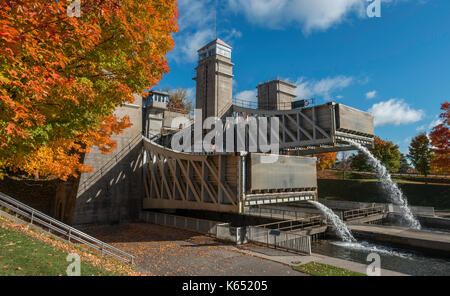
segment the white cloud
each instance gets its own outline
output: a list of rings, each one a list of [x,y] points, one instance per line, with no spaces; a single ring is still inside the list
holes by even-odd
[[[413,109],[406,103],[401,99],[396,99],[394,98],[387,101],[382,102],[374,104],[368,111],[370,113],[374,116],[374,122],[375,126],[380,126],[393,124],[394,125],[399,125],[413,123],[421,120],[424,116],[424,110],[417,110]]]
[[[197,51],[214,37],[213,23],[214,21],[214,10],[210,9],[212,1],[210,0],[178,0],[179,12],[180,17],[178,21],[179,27],[179,32],[174,35],[175,47],[173,51],[168,54],[168,60],[172,59],[179,63],[188,62],[188,63],[196,61],[197,57]]]
[[[197,60],[197,52],[201,47],[205,45],[214,38],[214,34],[213,30],[209,29],[204,29],[206,30],[201,30],[196,32],[192,34],[184,34],[182,39],[179,40],[181,44],[178,44],[177,51],[178,49],[178,55],[175,59],[179,62],[193,62]]]
[[[325,100],[329,100],[335,91],[343,89],[349,86],[353,83],[353,77],[340,75],[333,77],[329,77],[319,80],[307,80],[303,77],[299,78],[295,84],[297,85],[296,94],[300,99],[306,98],[310,98],[314,96],[322,96]],[[339,94],[336,98],[343,98]]]
[[[234,28],[230,29],[232,30],[225,30],[223,33],[223,39],[228,40],[230,40],[240,38],[242,37],[242,32],[239,31]]]
[[[239,100],[255,102],[257,101],[257,91],[256,89],[254,90],[247,90],[240,92],[237,94],[236,94],[235,98]]]
[[[365,95],[367,99],[371,99],[375,98],[376,94],[377,96],[377,91],[375,90],[371,91],[370,91],[365,94]]]
[[[424,131],[426,129],[425,125],[422,125],[416,128],[417,133],[418,132]]]
[[[214,19],[213,1],[209,0],[178,0],[179,12],[180,17],[178,21],[179,25],[179,32],[187,31],[191,29],[202,28],[209,26],[213,23]]]
[[[278,29],[292,24],[296,24],[301,26],[304,33],[307,34],[314,30],[325,30],[334,25],[342,22],[350,14],[355,14],[364,18],[366,1],[362,0],[267,0],[228,0],[229,6],[233,11],[244,14],[250,22],[272,28]]]
[[[436,126],[444,122],[443,121],[441,118],[438,118],[434,120],[428,125],[428,129],[430,129],[430,130],[434,128]]]
[[[344,97],[342,95],[338,95],[334,96],[333,93],[338,90],[345,88],[351,85],[354,80],[353,77],[349,77],[341,75],[334,77],[328,77],[323,79],[317,80],[308,80],[302,76],[294,83],[297,87],[295,93],[298,98],[301,99],[311,98],[317,96],[323,97],[326,100],[331,100],[332,95],[336,99],[341,99]],[[237,99],[246,101],[257,102],[257,90],[256,89],[252,90],[247,90],[240,92],[234,96]]]
[[[191,87],[186,89],[188,101],[190,101],[195,102],[196,96],[196,89],[195,87]]]
[[[410,141],[411,143],[412,137],[410,137],[412,136],[408,137],[403,140],[403,144],[405,144],[409,145]]]
[[[362,18],[367,18],[366,9],[369,4],[366,0],[228,0],[228,5],[231,10],[235,12],[244,14],[249,21],[255,24],[275,29],[279,29],[284,28],[293,24],[301,27],[303,32],[307,34],[313,31],[323,31],[333,26],[341,23],[345,21],[352,15]],[[389,5],[395,4],[398,2],[406,2],[409,0],[382,0],[383,5],[382,9]],[[419,0],[423,2],[428,0]]]
[[[174,34],[175,46],[173,52],[169,53],[168,58],[174,60],[179,63],[191,63],[197,61],[197,51],[203,46],[214,39],[215,35],[214,28],[214,14],[215,0],[178,0],[179,12],[180,17],[178,21],[179,27],[179,32]],[[217,33],[218,36],[228,42],[234,39],[242,37],[242,33],[234,28],[231,28]]]
[[[443,122],[442,119],[438,118],[437,118],[431,122],[427,125],[422,125],[416,128],[416,131],[419,132],[425,131],[427,130],[431,130],[436,126],[442,123]]]

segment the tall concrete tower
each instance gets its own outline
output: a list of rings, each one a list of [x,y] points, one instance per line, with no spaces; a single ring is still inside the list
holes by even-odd
[[[216,116],[220,117],[232,103],[232,88],[233,78],[232,69],[234,65],[231,61],[231,55],[232,47],[220,39],[216,39],[200,49],[198,52],[199,59],[194,80],[196,80],[196,108],[203,110],[203,120],[207,117]]]
[[[258,97],[258,109],[273,110],[291,110],[291,104],[296,97],[295,93],[296,85],[282,80],[277,79],[259,84],[257,88],[258,92],[257,99]]]

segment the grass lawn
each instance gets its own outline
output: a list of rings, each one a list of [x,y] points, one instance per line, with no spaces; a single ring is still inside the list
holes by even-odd
[[[97,276],[128,275],[133,273],[132,269],[128,266],[123,265],[106,258],[101,257],[69,244],[62,240],[29,229],[25,226],[15,224],[7,219],[0,217],[0,276],[55,276],[66,275],[67,268],[73,261],[65,261],[69,253],[76,253],[80,256],[81,262],[81,276]]]
[[[360,273],[333,266],[314,262],[312,262],[299,266],[293,266],[292,268],[297,271],[314,276],[367,276],[364,274]]]

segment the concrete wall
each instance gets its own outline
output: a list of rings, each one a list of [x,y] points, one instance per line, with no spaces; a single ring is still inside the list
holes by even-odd
[[[432,228],[446,230],[450,230],[450,219],[448,218],[435,217],[418,215],[419,216],[416,216],[422,226],[428,228]],[[402,219],[401,215],[400,215],[396,213],[389,213],[387,217],[387,220],[393,223],[398,223]]]
[[[37,210],[70,225],[73,212],[75,198],[78,182],[75,178],[69,178],[69,180],[65,182],[58,179],[50,180],[23,180],[6,176],[0,182],[0,192],[1,192]]]
[[[187,121],[190,121],[194,119],[193,115],[189,114],[182,113],[171,111],[164,111],[164,115],[163,126],[165,128],[172,128],[172,123],[174,119],[182,117],[186,118]],[[178,126],[173,127],[178,130],[179,126]]]
[[[160,134],[163,125],[164,115],[163,117],[164,111],[164,109],[156,109],[147,107],[145,111],[146,111],[146,114],[145,114],[143,123],[145,127],[145,135],[148,139],[154,135]]]
[[[382,206],[389,212],[396,213],[400,212],[400,207],[389,203],[371,203],[348,201],[341,201],[331,200],[319,199],[319,203],[320,202],[328,207],[333,209],[346,210],[374,207]],[[433,216],[435,215],[433,207],[410,206],[412,213],[416,215]]]
[[[295,91],[296,86],[292,84],[279,80],[275,80],[260,84],[257,86],[258,91],[258,109],[281,110],[291,110],[291,104],[296,96]]]
[[[386,194],[383,190],[379,182],[367,182],[355,180],[319,179],[318,179],[318,192],[319,198],[324,199],[345,201],[386,203],[389,202]],[[409,204],[414,206],[429,207],[433,207],[436,209],[450,209],[450,186],[446,185],[426,184],[398,183],[399,187],[408,199]]]
[[[117,147],[112,154],[103,154],[97,149],[86,155],[84,163],[94,168],[94,172],[82,174],[78,191],[72,223],[73,225],[117,223],[138,220],[142,204],[143,193],[142,160],[142,142],[141,138],[142,128],[142,100],[141,96],[135,96],[135,103],[118,108],[115,114],[121,117],[128,115],[133,125],[121,134],[112,137],[117,143]]]
[[[196,69],[196,109],[202,109],[204,118],[212,116],[217,116],[218,112],[221,112],[226,106],[230,106],[232,103],[232,85],[233,81],[232,70],[233,65],[230,59],[217,55],[213,55],[200,61],[198,66]]]

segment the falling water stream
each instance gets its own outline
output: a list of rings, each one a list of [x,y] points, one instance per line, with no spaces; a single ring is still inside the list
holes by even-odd
[[[409,274],[422,275],[438,275],[447,274],[450,270],[450,266],[447,260],[443,259],[427,257],[413,252],[396,249],[363,241],[358,243],[347,226],[333,211],[321,203],[314,201],[308,201],[312,204],[323,214],[332,225],[332,227],[341,241],[333,241],[326,244],[321,244],[316,246],[316,251],[328,255],[332,254],[337,257],[357,262],[364,263],[366,259],[367,254],[375,252],[382,256],[385,268],[402,272]],[[396,205],[400,208],[400,213],[407,227],[420,230],[421,226],[410,210],[407,200],[398,186],[393,182],[389,173],[382,163],[371,154],[368,149],[353,141],[347,141],[360,150],[368,157],[370,165],[376,170],[377,176],[381,182],[383,188],[387,194],[389,201]]]
[[[367,148],[356,142],[349,140],[346,141],[355,146],[367,156],[369,164],[376,170],[377,177],[381,181],[382,187],[385,190],[390,201],[391,202],[396,205],[400,207],[400,213],[408,228],[420,230],[421,226],[417,219],[415,218],[410,209],[406,198],[396,183],[393,182],[389,173],[385,166],[376,158],[373,156]]]
[[[314,201],[308,201],[317,207],[323,214],[327,219],[329,221],[332,223],[333,228],[336,232],[336,233],[342,241],[347,242],[356,242],[356,240],[351,233],[344,222],[329,208],[322,204],[318,202]]]
[[[321,253],[323,252],[327,255],[334,254],[334,256],[353,261],[354,257],[361,259],[362,254],[377,253],[390,261],[395,262],[402,265],[402,272],[406,272],[411,262],[418,261],[423,261],[430,260],[428,258],[415,255],[407,251],[397,250],[393,248],[375,244],[364,241],[360,242],[356,240],[347,226],[331,209],[320,203],[315,201],[308,201],[318,208],[331,224],[332,227],[341,241],[331,241],[328,245],[323,245],[315,246],[316,250]],[[435,264],[442,268],[448,269],[447,264],[443,264],[441,259],[433,259]],[[420,274],[425,271],[420,270],[416,271]],[[389,268],[395,269],[395,264]],[[432,271],[433,273],[440,274],[439,272]],[[426,268],[431,268],[428,264]]]

